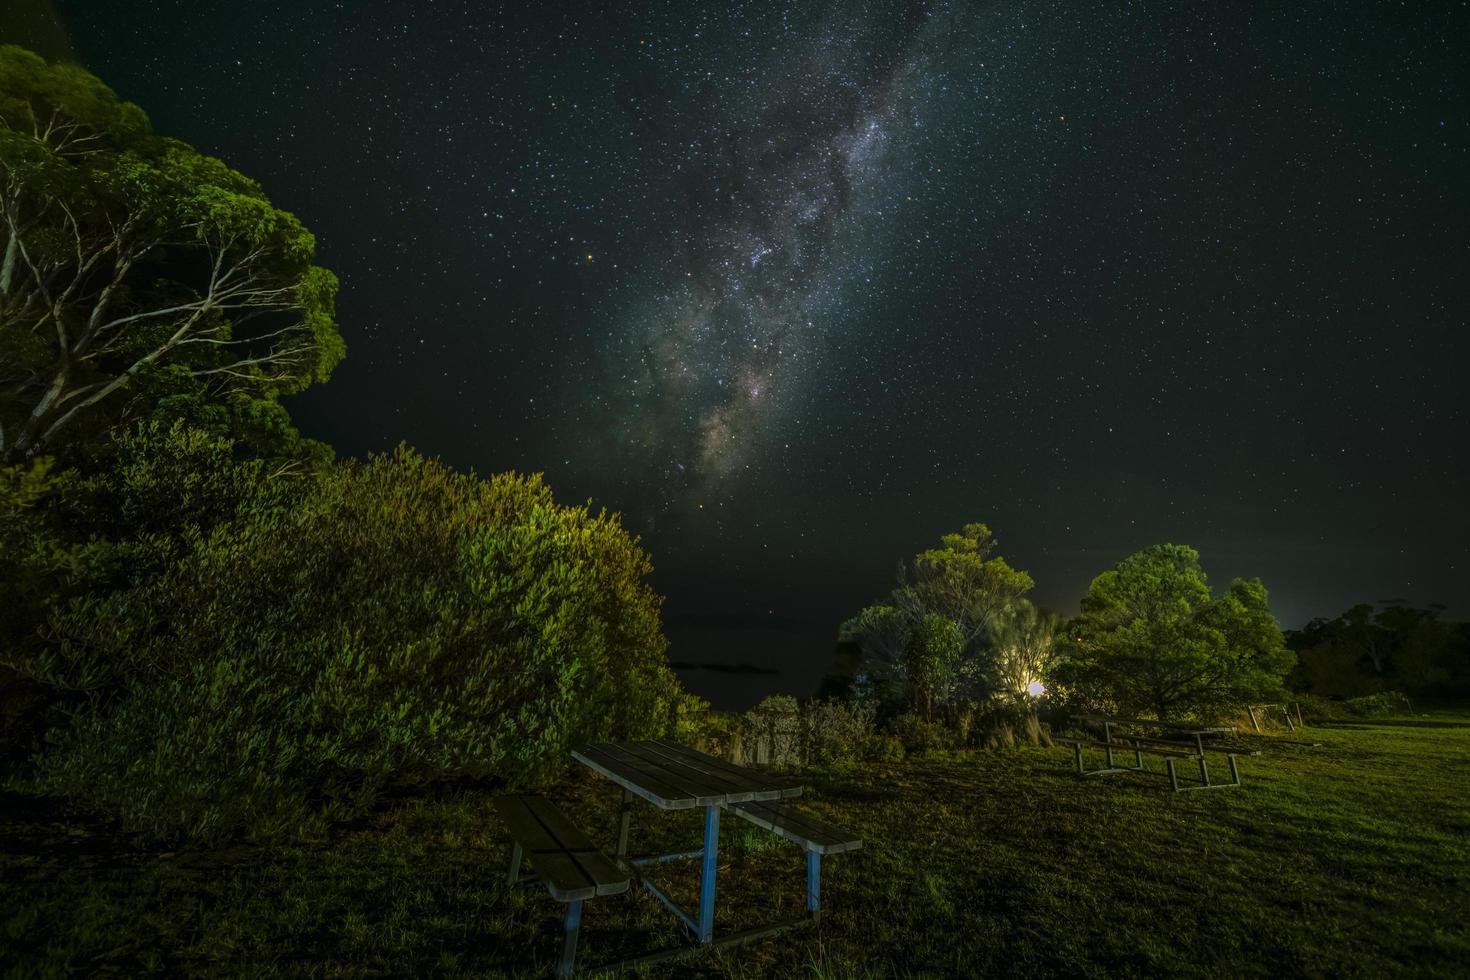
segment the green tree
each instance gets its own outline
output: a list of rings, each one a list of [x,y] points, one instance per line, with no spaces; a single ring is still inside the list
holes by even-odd
[[[1055,639],[1059,624],[1057,617],[1040,609],[1026,599],[1015,599],[992,618],[988,629],[986,646],[991,653],[986,661],[987,672],[986,685],[995,700],[1009,704],[1028,704],[1036,695],[1035,685],[1047,685],[1055,669],[1057,658]]]
[[[954,681],[920,695],[910,687],[909,699],[918,705],[927,697],[942,706],[967,685],[982,684],[989,675],[984,660],[987,655],[986,634],[990,622],[1010,604],[1034,586],[1030,575],[1012,568],[996,551],[996,538],[984,523],[970,523],[959,532],[942,536],[940,547],[927,549],[899,567],[897,584],[886,601],[865,608],[839,628],[839,642],[857,644],[864,656],[857,687],[881,689],[895,683],[910,684],[911,674],[907,662],[915,637],[923,630],[935,631],[932,620],[941,619],[952,624],[960,642]]]
[[[929,615],[940,615],[956,624],[966,645],[982,635],[992,618],[1009,603],[1032,589],[1035,583],[1027,573],[1012,568],[995,551],[998,543],[988,526],[982,523],[966,524],[961,532],[943,535],[940,547],[924,550],[908,564],[900,566],[898,587],[894,591],[892,604],[909,624],[917,624]]]
[[[1329,697],[1357,697],[1392,689],[1416,694],[1453,693],[1463,688],[1470,666],[1462,648],[1456,642],[1456,625],[1440,621],[1444,606],[1413,608],[1399,600],[1386,600],[1377,611],[1371,604],[1357,604],[1334,619],[1318,619],[1288,637],[1299,658],[1289,680],[1294,688]]]
[[[273,207],[255,182],[179,141],[156,136],[140,108],[120,100],[99,80],[76,66],[52,65],[18,47],[0,47],[0,438],[0,459],[13,461],[55,451],[79,434],[157,412],[227,429],[267,443],[295,437],[277,397],[326,379],[345,351],[335,320],[336,278],[314,264],[315,240],[294,216]]]
[[[1194,548],[1166,543],[1142,550],[1092,580],[1079,617],[1068,626],[1069,652],[1064,677],[1086,697],[1106,701],[1123,711],[1152,711],[1162,718],[1189,712],[1209,714],[1231,704],[1281,695],[1281,679],[1295,662],[1268,607],[1266,590],[1258,579],[1236,579],[1224,596],[1214,598]]]
[[[87,595],[51,611],[40,648],[0,659],[31,682],[81,698],[38,761],[36,788],[94,804],[142,831],[195,838],[298,835],[363,812],[382,789],[468,777],[531,785],[562,771],[571,747],[600,739],[660,735],[671,723],[681,694],[666,661],[658,597],[646,584],[650,560],[614,516],[556,504],[542,480],[508,473],[479,480],[408,451],[314,470],[284,470],[265,460],[238,461],[229,441],[177,427],[147,426],[124,438],[117,457],[131,461],[97,490],[98,505],[134,515],[140,531],[120,562],[140,575],[131,585]]]
[[[932,722],[936,703],[946,703],[956,687],[964,640],[960,625],[939,614],[929,614],[910,632],[905,648],[902,663],[907,683],[916,709],[923,711],[925,721]]]

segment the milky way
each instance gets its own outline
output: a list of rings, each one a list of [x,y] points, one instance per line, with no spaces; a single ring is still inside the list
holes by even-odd
[[[604,362],[617,397],[606,399],[625,466],[657,469],[663,505],[677,504],[685,490],[708,496],[757,464],[767,443],[787,429],[793,392],[821,370],[823,334],[850,328],[844,282],[871,260],[846,241],[849,225],[868,216],[873,180],[903,181],[894,146],[925,46],[941,18],[916,7],[902,24],[886,23],[875,37],[869,18],[829,17],[812,27],[805,57],[772,65],[754,45],[750,55],[709,70],[692,97],[664,98],[667,113],[649,111],[658,94],[623,101],[668,166],[666,180],[651,187],[650,198],[674,204],[662,217],[667,231],[642,268],[653,285],[630,309],[618,310]],[[790,48],[791,25],[782,25],[784,50]]]

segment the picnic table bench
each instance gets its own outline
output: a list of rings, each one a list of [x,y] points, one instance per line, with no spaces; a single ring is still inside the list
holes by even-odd
[[[839,853],[860,848],[862,841],[851,833],[786,804],[754,801],[730,804],[729,809],[738,816],[756,825],[773,832],[803,847],[806,851],[807,871],[807,911],[814,923],[820,919],[820,863],[823,855]]]
[[[578,828],[548,800],[538,795],[512,795],[495,798],[492,803],[513,839],[507,883],[513,887],[523,882],[538,880],[545,885],[552,898],[567,905],[564,923],[564,945],[556,976],[572,976],[583,902],[594,897],[619,894],[628,890],[631,876],[598,850]],[[523,857],[528,858],[534,870],[523,875],[520,868]]]
[[[633,871],[637,882],[673,913],[702,946],[729,945],[752,940],[820,921],[820,856],[858,848],[862,842],[853,835],[782,802],[800,795],[803,787],[786,777],[746,768],[672,742],[651,740],[625,743],[603,743],[572,752],[573,758],[623,788],[614,860]],[[714,940],[714,923],[720,815],[725,810],[801,845],[807,852],[807,916],[799,919],[748,929]],[[627,854],[633,800],[642,799],[662,811],[705,808],[703,847],[693,851],[629,858]],[[691,913],[636,870],[648,864],[698,857],[701,863],[698,907]],[[685,948],[651,954],[616,964],[623,967],[659,961],[688,953]]]
[[[1103,726],[1103,739],[1062,739],[1062,743],[1074,747],[1076,767],[1079,775],[1104,775],[1127,772],[1136,772],[1151,775],[1157,774],[1145,767],[1143,757],[1145,753],[1164,758],[1165,773],[1174,792],[1241,785],[1238,757],[1239,753],[1227,747],[1210,746],[1226,756],[1232,779],[1226,783],[1211,783],[1206,755],[1206,738],[1233,732],[1234,727],[1212,726],[1166,722],[1144,719],[1124,719],[1098,715],[1083,715],[1079,719]],[[1114,733],[1113,728],[1118,725],[1160,729],[1193,739],[1193,744],[1179,740],[1140,735]],[[1176,767],[1177,759],[1197,759],[1201,779],[1198,785],[1181,785]],[[1105,767],[1098,769],[1085,769],[1082,751],[1084,746],[1103,748],[1105,755]],[[1116,750],[1133,752],[1135,761],[1134,766],[1120,766],[1113,756]]]

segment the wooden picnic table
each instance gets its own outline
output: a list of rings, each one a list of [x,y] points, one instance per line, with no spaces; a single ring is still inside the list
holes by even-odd
[[[699,907],[692,915],[653,883],[639,876],[640,883],[675,915],[703,945],[713,943],[720,810],[730,804],[780,800],[800,795],[803,787],[789,778],[743,767],[693,749],[662,740],[600,744],[571,753],[574,759],[623,788],[615,859],[632,867],[682,858],[701,857]],[[700,850],[628,859],[627,850],[633,798],[639,798],[664,811],[705,808],[704,844]]]

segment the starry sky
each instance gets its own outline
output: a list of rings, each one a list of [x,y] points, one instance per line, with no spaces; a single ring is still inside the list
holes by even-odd
[[[896,563],[970,520],[990,523],[1008,560],[1037,578],[1036,601],[1072,613],[1091,578],[1137,548],[1164,541],[1193,544],[1218,587],[1237,575],[1261,575],[1287,628],[1362,601],[1399,597],[1470,617],[1470,397],[1466,393],[1470,256],[1470,10],[1464,2],[953,2],[502,4],[466,1],[25,0],[0,22],[7,39],[79,61],[149,113],[157,126],[250,174],[318,235],[320,260],[343,278],[340,318],[350,354],[331,381],[290,404],[303,430],[354,456],[408,442],[465,469],[543,471],[561,499],[615,508],[653,555],[675,661],[742,662],[781,672],[753,677],[685,669],[691,688],[733,708],[772,688],[805,694],[828,665],[837,623],[890,588]]]

